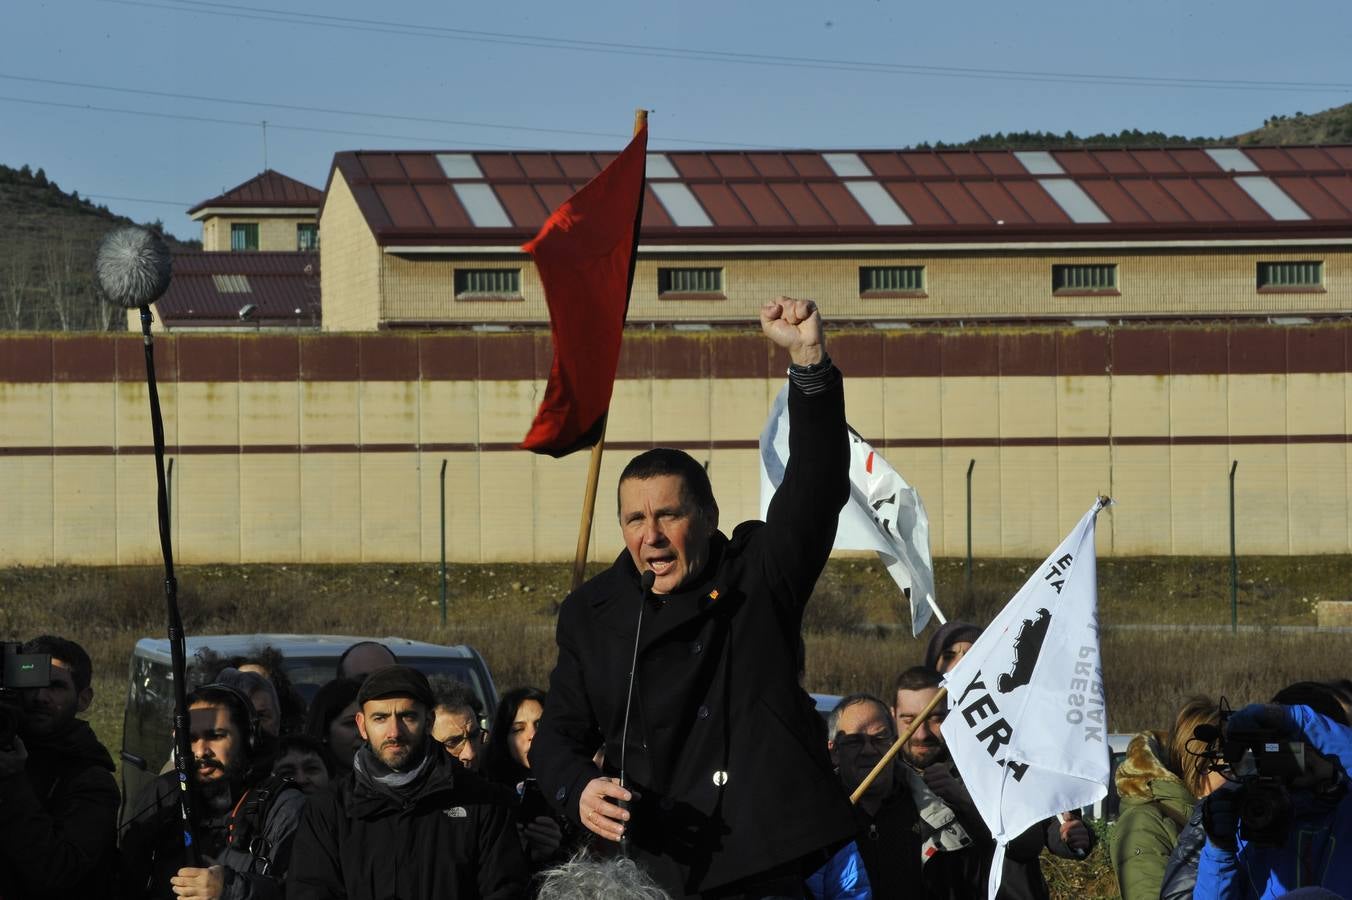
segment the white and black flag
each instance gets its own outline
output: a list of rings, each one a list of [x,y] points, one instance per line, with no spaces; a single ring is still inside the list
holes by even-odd
[[[875,551],[908,600],[911,613],[913,636],[919,636],[937,610],[927,514],[918,493],[873,447],[851,428],[850,500],[841,511],[834,545],[835,549]],[[760,439],[761,467],[761,518],[765,518],[772,496],[782,481],[788,455],[787,385],[778,395]]]
[[[1005,845],[1032,825],[1048,817],[1090,804],[1106,796],[1110,771],[1107,713],[1099,644],[1095,541],[1096,515],[1112,501],[1101,497],[1045,562],[1036,571],[946,677],[949,711],[943,725],[943,738],[976,805],[998,844],[991,871],[990,898],[994,900],[1002,871]]]

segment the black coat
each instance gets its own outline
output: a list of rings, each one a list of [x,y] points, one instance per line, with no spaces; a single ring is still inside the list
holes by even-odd
[[[305,803],[305,795],[290,781],[254,774],[247,783],[248,793],[238,800],[232,813],[211,812],[199,801],[193,830],[201,866],[220,865],[225,869],[222,900],[276,900],[284,895],[283,887],[291,856],[292,843]],[[174,900],[171,880],[186,862],[183,850],[177,772],[171,771],[158,776],[127,806],[131,814],[122,833],[118,892],[124,900]],[[256,846],[253,837],[262,838]]]
[[[626,759],[628,783],[643,795],[633,811],[629,836],[643,865],[674,894],[703,892],[840,845],[854,836],[853,814],[830,765],[815,707],[797,682],[802,613],[833,544],[838,514],[847,498],[849,458],[842,387],[838,379],[828,390],[810,397],[790,387],[790,460],[765,522],[742,523],[728,540],[720,532],[711,539],[707,564],[689,588],[650,602],[644,613]],[[642,591],[634,564],[626,551],[606,570],[563,601],[557,629],[558,656],[543,717],[530,754],[532,769],[547,797],[574,822],[579,822],[579,795],[599,774],[591,758],[604,742],[607,774],[617,774],[628,676]]]
[[[311,797],[297,834],[286,894],[288,900],[327,900],[340,897],[352,900],[404,900],[478,898],[502,900],[524,896],[529,874],[511,811],[513,792],[465,770],[454,758],[432,745],[434,765],[419,787],[402,803],[374,787],[368,778],[352,771],[328,791]]]
[[[950,808],[973,842],[971,846],[959,850],[934,853],[923,865],[926,896],[932,900],[959,900],[986,896],[996,843],[961,780],[950,785],[950,790],[938,796]],[[1044,848],[1060,858],[1085,859],[1097,841],[1093,831],[1089,829],[1090,845],[1083,856],[1077,855],[1060,838],[1060,823],[1056,817],[1050,817],[1034,824],[1008,843],[1000,887],[997,900],[1049,900],[1050,892],[1043,876],[1039,859]],[[921,839],[929,837],[922,822]]]
[[[30,738],[25,742],[28,755],[24,773],[0,780],[0,898],[31,898],[94,896],[104,893],[111,870],[116,869],[116,837],[119,797],[111,758],[87,723],[77,719],[70,730],[45,742]]]

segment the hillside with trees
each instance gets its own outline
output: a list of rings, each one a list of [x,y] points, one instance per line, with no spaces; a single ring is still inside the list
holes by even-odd
[[[133,224],[130,219],[114,214],[104,205],[96,205],[76,191],[65,192],[40,169],[32,170],[27,164],[17,169],[0,164],[0,329],[101,330],[125,328],[124,313],[96,300],[93,290],[92,261],[97,244],[113,226]],[[172,248],[191,247],[167,237]]]
[[[92,287],[92,261],[97,243],[111,227],[132,222],[81,196],[77,191],[65,192],[40,169],[0,165],[0,329],[99,330],[125,327],[122,313],[96,301]],[[1135,129],[1087,135],[1033,131],[986,134],[959,143],[919,143],[914,149],[1016,149],[1265,145],[1352,143],[1352,103],[1313,114],[1276,114],[1265,120],[1261,128],[1230,137],[1187,136]],[[179,249],[201,248],[198,242],[182,242],[166,235],[171,247]]]

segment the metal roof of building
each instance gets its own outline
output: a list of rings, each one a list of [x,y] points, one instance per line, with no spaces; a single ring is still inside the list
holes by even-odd
[[[267,170],[211,199],[205,200],[188,210],[188,214],[195,217],[201,211],[211,208],[264,208],[268,207],[303,208],[311,207],[317,210],[323,200],[323,193],[318,189],[271,169]]]
[[[642,233],[644,244],[805,243],[1084,240],[1322,236],[1352,234],[1352,146],[1030,150],[676,152],[650,153]],[[378,242],[384,246],[428,247],[514,244],[533,236],[550,212],[615,157],[613,153],[563,152],[348,151],[336,154],[330,174],[341,173]]]
[[[320,317],[320,261],[318,252],[221,252],[183,251],[172,254],[173,276],[168,290],[155,305],[156,315],[168,327],[200,325],[317,325]],[[251,303],[255,308],[246,322],[239,319],[239,311]]]

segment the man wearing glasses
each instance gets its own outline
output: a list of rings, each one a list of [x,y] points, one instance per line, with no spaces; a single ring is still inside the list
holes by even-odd
[[[917,832],[917,815],[900,761],[894,761],[870,786],[855,808],[858,829],[856,840],[874,897],[901,897],[913,892],[921,876],[920,844]],[[831,712],[827,724],[829,753],[845,790],[852,794],[895,741],[892,713],[883,701],[869,694],[855,694],[843,698]]]
[[[459,681],[438,679],[433,685],[436,701],[431,732],[433,740],[441,744],[449,754],[457,759],[468,769],[475,771],[479,769],[487,733],[481,723],[480,700],[468,686]]]

